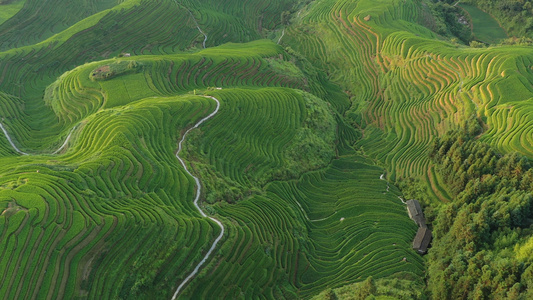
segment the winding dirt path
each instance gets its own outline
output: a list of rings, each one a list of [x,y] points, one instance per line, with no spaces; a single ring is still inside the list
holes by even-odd
[[[0,128],[3,132],[8,141],[14,150],[18,153],[22,155],[33,155],[20,150],[13,142],[6,129],[5,128],[1,122],[0,124]],[[70,131],[67,137],[61,147],[55,151],[51,153],[52,155],[56,154],[62,150],[67,144],[73,132],[77,127],[77,125],[70,130]]]
[[[188,133],[192,130],[199,127],[202,123],[211,118],[218,113],[220,106],[219,100],[214,97],[210,96],[203,96],[214,100],[217,104],[216,109],[210,114],[206,117],[202,119],[198,122],[192,127],[186,131],[179,143],[178,150],[176,153],[176,156],[187,173],[192,177],[193,177],[196,183],[196,195],[194,200],[194,204],[199,212],[203,217],[207,217],[207,216],[203,210],[199,207],[198,202],[200,197],[201,191],[201,185],[199,179],[190,172],[187,167],[183,160],[179,155],[182,149],[182,145]],[[218,220],[212,217],[208,217],[210,219],[221,227],[221,231],[218,237],[216,238],[208,252],[195,268],[183,281],[178,287],[173,295],[172,300],[176,299],[180,292],[185,286],[198,272],[201,267],[208,259],[211,254],[212,253],[223,236],[225,231],[225,228],[222,223]]]
[[[406,205],[407,204],[401,196],[398,196],[398,197],[401,201],[402,203]]]
[[[385,177],[385,173],[384,173],[380,176],[380,180],[383,180],[387,182],[387,192],[389,192],[390,187],[389,183],[386,179]],[[406,203],[402,197],[400,196],[398,196],[398,197],[404,205],[405,203],[406,205]]]
[[[67,137],[62,145],[62,146],[52,153],[52,154],[56,154],[60,152],[67,144],[71,136],[73,131],[76,129],[77,125],[73,127],[70,131]]]
[[[14,150],[18,153],[22,155],[29,155],[29,154],[24,152],[17,148],[15,144],[13,142],[5,128],[2,123],[0,123],[0,127],[8,141]]]
[[[282,34],[278,40],[277,43],[279,45],[281,41],[284,36],[285,32],[285,29],[283,29]]]
[[[206,47],[206,43],[208,36],[200,29],[199,25],[197,25],[197,29],[199,30],[201,34],[203,34],[205,38],[204,37],[203,45],[204,50]],[[195,21],[196,23],[196,20]]]
[[[183,6],[182,6],[184,9],[188,11],[196,26],[200,33],[204,36],[203,47],[205,50],[206,46],[206,42],[208,37],[202,30],[199,26],[199,25],[197,21],[192,13],[187,7]],[[180,4],[175,0],[174,0],[175,4],[179,7],[180,7]]]
[[[387,190],[385,191],[389,192],[390,187],[389,183],[385,178],[385,173],[384,173],[380,176],[380,180],[382,180],[386,181],[387,185]]]

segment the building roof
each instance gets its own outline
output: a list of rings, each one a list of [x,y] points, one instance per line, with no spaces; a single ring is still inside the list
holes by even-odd
[[[422,208],[421,207],[419,201],[415,200],[410,200],[406,201],[409,217],[415,221],[415,223],[421,227],[426,227],[425,219]]]
[[[417,250],[419,253],[423,254],[427,252],[427,249],[432,238],[432,235],[431,230],[426,227],[419,227],[419,228],[415,237],[413,241],[413,249]]]

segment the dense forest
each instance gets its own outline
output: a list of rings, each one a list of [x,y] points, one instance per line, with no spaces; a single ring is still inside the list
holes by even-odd
[[[434,19],[432,24],[424,24],[426,25],[435,32],[442,36],[447,37],[451,39],[458,40],[468,45],[473,38],[471,28],[466,24],[459,22],[459,17],[463,15],[464,13],[462,9],[445,1],[438,1],[434,3],[429,3]]]
[[[430,149],[430,155],[453,195],[453,201],[439,206],[433,222],[434,236],[433,247],[429,253],[429,283],[428,288],[432,298],[439,299],[520,299],[533,297],[533,273],[532,258],[529,254],[531,249],[533,201],[533,170],[527,158],[516,153],[500,154],[488,145],[477,140],[477,136],[481,129],[476,119],[472,119],[460,130],[453,131],[442,137],[435,140]]]

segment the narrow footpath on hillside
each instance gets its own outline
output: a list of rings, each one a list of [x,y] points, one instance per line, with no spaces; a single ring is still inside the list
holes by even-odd
[[[13,142],[7,131],[3,125],[4,124],[0,123],[0,127],[8,141],[14,150],[18,153],[22,155],[28,155],[28,153],[26,153],[17,148],[16,146]]]
[[[199,25],[192,12],[186,7],[182,6],[184,9],[188,11],[191,17],[200,33],[204,36],[203,45],[204,50],[206,47],[206,42],[208,38],[208,37],[205,33],[199,26]],[[176,0],[175,0],[174,1],[175,3],[178,7],[179,9],[180,5]]]
[[[280,44],[281,41],[284,36],[285,33],[285,29],[283,29],[282,33],[277,42],[277,44]]]
[[[386,181],[387,185],[387,190],[385,191],[389,192],[390,186],[388,180],[386,180],[385,175],[385,173],[383,173],[380,177],[379,179],[382,180]],[[397,197],[401,200],[401,201],[403,204],[407,204],[404,199],[400,196]]]
[[[180,140],[176,154],[176,156],[185,170],[187,174],[194,178],[196,186],[196,195],[193,203],[202,216],[203,217],[207,217],[217,224],[221,229],[220,233],[211,246],[209,250],[202,260],[198,263],[194,269],[183,281],[178,287],[173,295],[172,300],[176,299],[180,292],[185,286],[198,272],[202,266],[208,259],[222,238],[225,232],[225,227],[219,220],[212,217],[208,217],[198,204],[201,193],[201,185],[198,177],[194,176],[188,169],[183,159],[179,155],[182,149],[182,145],[188,134],[191,130],[198,128],[201,124],[210,119],[218,113],[220,106],[219,100],[211,96],[203,96],[213,100],[216,102],[216,109],[210,114],[199,121],[192,127],[187,130]],[[16,152],[22,155],[32,155],[20,150],[14,143],[2,123],[0,123],[0,127],[11,146]],[[73,131],[77,126],[74,126],[61,147],[51,154],[56,154],[66,146],[70,138]]]
[[[185,170],[187,174],[194,178],[196,185],[196,195],[193,203],[197,209],[203,217],[207,217],[217,224],[221,229],[220,233],[213,243],[211,247],[207,253],[201,261],[197,265],[193,271],[188,275],[178,287],[173,295],[172,300],[176,299],[180,292],[185,286],[198,272],[201,267],[208,259],[211,254],[212,253],[223,236],[225,231],[225,228],[221,222],[213,217],[208,217],[204,211],[200,207],[198,203],[201,193],[201,185],[199,179],[190,172],[182,158],[179,155],[182,149],[182,145],[187,135],[190,131],[199,127],[202,123],[216,115],[218,113],[220,106],[219,100],[214,97],[210,96],[203,96],[214,100],[217,104],[216,109],[210,114],[198,122],[192,127],[185,132],[179,143],[178,150],[176,153],[176,156]]]
[[[334,211],[333,214],[330,215],[326,217],[319,219],[310,219],[307,213],[302,206],[298,200],[294,199],[294,200],[299,207],[303,214],[309,222],[317,222],[321,221],[326,220],[335,215],[336,213],[337,215],[337,211]],[[342,219],[344,219],[343,217]]]
[[[3,132],[6,138],[14,150],[18,153],[22,155],[34,155],[22,151],[15,145],[2,123],[0,123],[0,128]],[[74,130],[76,129],[77,125],[70,130],[70,131],[67,137],[62,145],[55,151],[51,153],[53,155],[59,153],[67,144]]]

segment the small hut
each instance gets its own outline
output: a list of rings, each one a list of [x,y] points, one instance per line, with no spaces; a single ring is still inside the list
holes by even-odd
[[[415,221],[416,224],[420,227],[426,227],[425,219],[422,208],[421,207],[419,201],[415,200],[409,200],[406,202],[408,213],[410,218]]]
[[[427,251],[429,245],[432,238],[432,235],[431,230],[426,227],[419,227],[419,228],[415,237],[413,241],[413,249],[417,251],[417,252],[421,254],[425,254]]]

